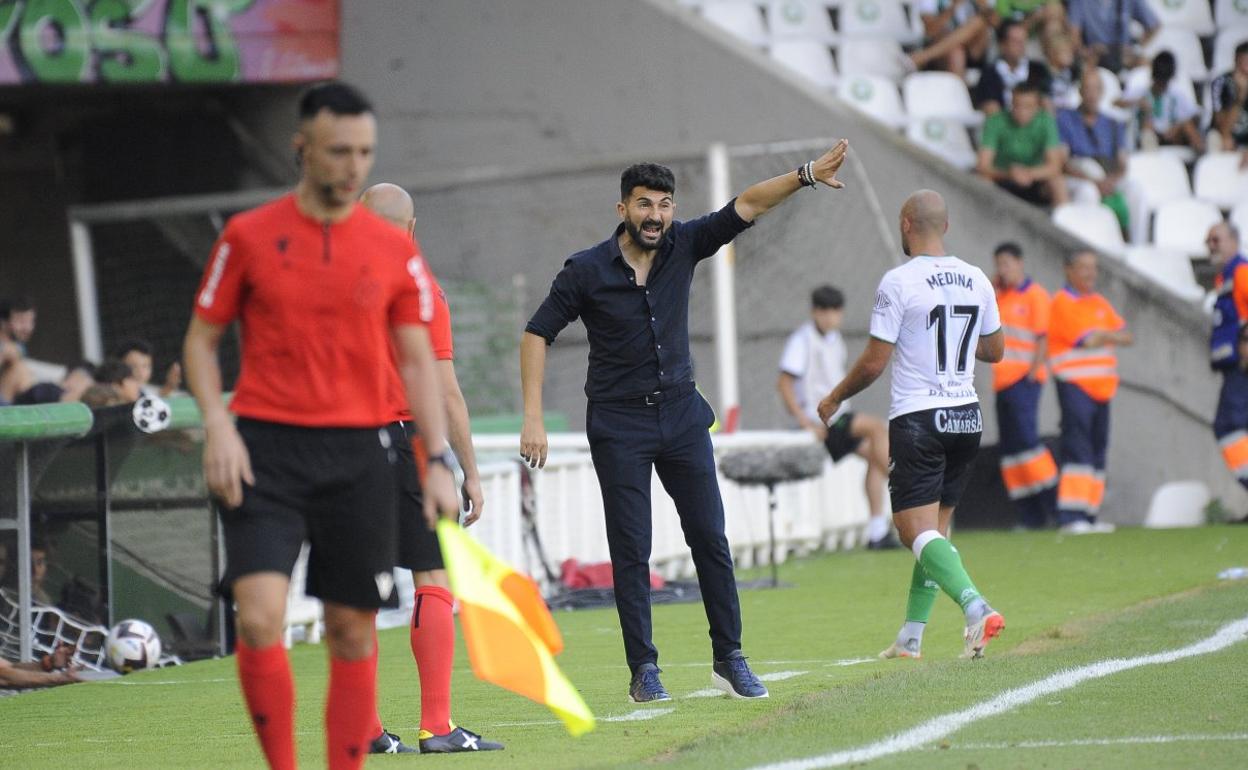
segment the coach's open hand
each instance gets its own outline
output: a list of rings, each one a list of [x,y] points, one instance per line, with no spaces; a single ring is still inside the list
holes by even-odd
[[[521,437],[520,455],[525,462],[529,464],[530,468],[543,468],[548,454],[548,442],[543,420],[539,417],[533,420],[526,418],[523,425]]]
[[[435,529],[440,516],[457,520],[459,508],[459,501],[455,490],[453,474],[447,466],[441,463],[432,462],[427,464],[424,489],[423,512],[429,529]]]
[[[848,139],[842,139],[826,153],[815,161],[812,168],[815,180],[836,189],[841,189],[845,187],[844,183],[834,177],[845,160],[849,146]]]
[[[839,409],[841,402],[834,399],[830,393],[828,396],[821,400],[817,408],[818,415],[822,424],[826,426],[829,420],[836,412]]]
[[[205,424],[205,440],[203,458],[203,466],[205,482],[209,492],[228,508],[237,508],[243,501],[243,483],[254,487],[255,481],[247,448],[238,433],[232,420],[223,412],[215,422]]]

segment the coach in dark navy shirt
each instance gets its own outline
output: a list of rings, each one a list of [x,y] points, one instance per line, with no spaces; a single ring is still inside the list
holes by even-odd
[[[712,683],[736,697],[766,697],[768,691],[751,672],[740,650],[740,613],[709,431],[715,413],[694,387],[688,333],[689,294],[695,266],[803,186],[844,187],[835,177],[849,145],[843,140],[825,154],[791,172],[751,186],[721,210],[687,222],[675,222],[675,180],[669,168],[645,163],[627,168],[621,177],[620,224],[609,239],[568,259],[552,284],[550,293],[527,324],[520,349],[525,412],[520,455],[534,467],[544,466],[548,448],[541,409],[546,348],[566,325],[580,318],[586,326],[589,343],[586,429],[603,496],[616,599],[632,681],[629,695],[638,702],[670,699],[658,678],[658,653],[652,642],[648,564],[651,548],[650,484],[652,467],[675,502],[694,562],[709,623],[713,657]]]

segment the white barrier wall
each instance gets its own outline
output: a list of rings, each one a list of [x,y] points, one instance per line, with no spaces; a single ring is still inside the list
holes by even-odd
[[[601,495],[584,434],[551,434],[551,454],[543,470],[523,471],[518,457],[519,435],[476,436],[475,445],[481,456],[512,454],[517,459],[492,461],[481,464],[485,503],[483,518],[468,531],[500,558],[536,579],[545,591],[553,590],[526,535],[522,506],[522,472],[531,473],[537,529],[547,562],[557,574],[561,563],[570,557],[584,563],[609,561]],[[821,477],[778,485],[775,521],[778,562],[815,551],[851,548],[864,541],[868,512],[863,485],[866,463],[854,455],[835,465],[826,461]],[[770,564],[767,490],[763,487],[744,487],[720,476],[728,537],[738,569]],[[652,567],[667,579],[692,578],[695,573],[673,503],[655,476],[652,481],[653,530]],[[809,433],[794,431],[760,431],[714,436],[716,456],[739,449],[801,445],[813,441]],[[288,625],[307,623],[310,609],[320,614],[315,601],[302,595],[302,579],[292,580]],[[404,611],[413,603],[409,580],[402,576],[397,582]],[[404,622],[402,613],[395,613],[397,622]]]

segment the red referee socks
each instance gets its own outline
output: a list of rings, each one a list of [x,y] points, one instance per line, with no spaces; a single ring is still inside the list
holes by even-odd
[[[450,695],[454,650],[453,598],[450,592],[440,586],[422,586],[416,589],[410,638],[412,652],[417,665],[421,688],[421,730],[437,735],[444,735],[450,732]]]
[[[368,734],[376,717],[376,687],[377,649],[375,645],[372,656],[356,661],[347,661],[331,656],[329,685],[326,709],[326,730],[328,749],[328,767],[332,770],[356,770],[364,765],[371,739],[376,736]]]
[[[294,686],[286,650],[281,642],[261,649],[251,649],[240,638],[236,644],[235,656],[241,687],[254,728],[270,768],[274,770],[295,770],[296,758],[293,729],[294,699]]]

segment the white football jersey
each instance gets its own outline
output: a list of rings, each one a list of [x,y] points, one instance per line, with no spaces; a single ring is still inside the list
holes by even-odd
[[[979,338],[999,330],[1001,326],[994,288],[983,271],[953,256],[917,256],[885,274],[878,289],[870,327],[871,336],[895,345],[892,367],[890,418],[922,410],[976,403],[978,399],[973,380],[976,348]]]
[[[832,330],[825,334],[820,334],[813,321],[807,321],[789,336],[780,361],[780,370],[795,377],[794,390],[803,413],[814,422],[819,423],[817,408],[819,403],[846,376],[848,352],[840,331]],[[846,399],[828,422],[833,422],[850,409],[850,402]]]

